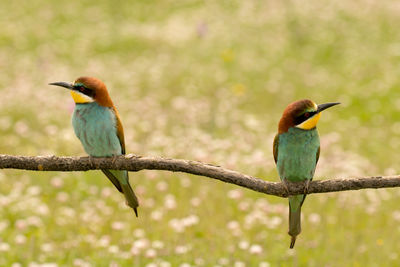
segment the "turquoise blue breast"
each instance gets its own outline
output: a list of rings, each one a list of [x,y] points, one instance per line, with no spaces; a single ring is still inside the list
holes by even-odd
[[[320,145],[318,133],[316,128],[309,130],[304,130],[293,127],[286,132],[279,135],[277,166],[281,180],[286,179],[290,181],[302,181],[313,178],[316,166],[318,149]]]
[[[91,103],[81,104],[76,104],[72,118],[72,122],[75,133],[81,142],[86,152],[90,155],[96,157],[108,157],[122,154],[120,141],[117,135],[116,124],[116,118],[114,112],[109,108],[98,105],[95,101]]]

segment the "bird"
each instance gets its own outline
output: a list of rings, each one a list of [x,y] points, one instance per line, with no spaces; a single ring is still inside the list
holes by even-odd
[[[98,78],[84,76],[77,79],[72,84],[67,82],[55,82],[48,84],[63,87],[69,89],[72,97],[75,103],[75,106],[72,117],[72,124],[75,133],[89,157],[115,157],[121,155],[125,155],[125,145],[123,128],[119,114],[110,97],[105,84]],[[124,170],[114,170],[102,169],[102,171],[119,191],[125,196],[127,205],[134,210],[136,217],[138,217],[137,209],[139,205],[138,199],[130,185],[128,171]]]
[[[310,99],[302,99],[289,104],[285,109],[278,125],[278,132],[274,138],[273,147],[273,154],[280,179],[288,192],[287,182],[305,182],[305,187],[304,194],[289,196],[289,229],[288,234],[291,236],[290,249],[293,249],[297,237],[301,231],[301,208],[306,197],[309,183],[313,178],[320,152],[320,142],[318,132],[316,126],[323,110],[339,104],[339,102],[326,103],[318,105]]]

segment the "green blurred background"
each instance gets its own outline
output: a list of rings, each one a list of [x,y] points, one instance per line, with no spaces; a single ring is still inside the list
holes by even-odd
[[[69,120],[74,104],[67,90],[46,85],[55,81],[71,81],[82,75],[98,77],[105,82],[121,115],[125,131],[127,152],[142,155],[191,159],[212,163],[271,181],[278,181],[272,155],[272,142],[282,112],[288,103],[303,98],[310,98],[318,103],[339,101],[343,104],[324,113],[320,121],[321,153],[315,179],[399,174],[397,153],[400,147],[400,31],[400,2],[395,0],[381,1],[374,0],[246,1],[37,1],[3,1],[0,10],[0,115],[1,153],[28,155],[85,155]],[[294,249],[290,251],[287,230],[287,200],[264,195],[203,177],[157,171],[131,172],[131,181],[141,200],[138,220],[124,202],[123,197],[99,171],[83,173],[31,172],[16,170],[2,170],[0,174],[0,265],[7,266],[196,266],[396,266],[400,259],[400,191],[396,189],[369,190],[310,195],[303,207],[303,230]]]

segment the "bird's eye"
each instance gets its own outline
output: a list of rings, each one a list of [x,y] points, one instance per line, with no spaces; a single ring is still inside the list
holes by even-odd
[[[80,92],[83,92],[85,88],[82,86],[80,86],[79,89]]]
[[[308,112],[304,113],[304,117],[307,118],[311,117],[310,116],[310,114],[311,113]]]

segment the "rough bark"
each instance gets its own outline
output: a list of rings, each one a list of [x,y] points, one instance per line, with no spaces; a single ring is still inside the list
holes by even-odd
[[[0,169],[16,169],[36,171],[85,171],[99,169],[105,169],[126,170],[136,172],[142,170],[162,170],[176,172],[182,172],[216,179],[224,182],[233,184],[266,194],[282,197],[287,197],[288,193],[284,185],[280,182],[271,182],[217,166],[196,161],[153,157],[144,157],[133,155],[129,155],[112,158],[67,157],[45,156],[22,156],[0,155]],[[373,188],[400,187],[400,175],[392,176],[381,176],[341,179],[318,180],[310,182],[308,190],[308,194],[317,193],[322,193]],[[303,193],[305,187],[304,183],[288,183],[289,195]]]

